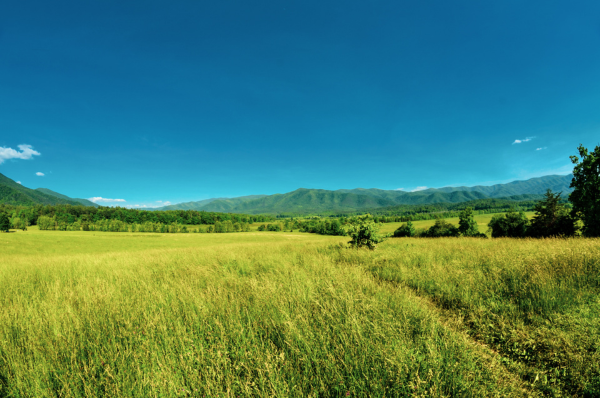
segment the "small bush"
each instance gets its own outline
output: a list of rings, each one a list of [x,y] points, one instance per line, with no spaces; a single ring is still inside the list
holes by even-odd
[[[349,243],[351,247],[357,248],[366,247],[373,251],[378,244],[384,241],[388,237],[379,234],[379,230],[382,225],[371,220],[370,215],[367,215],[362,217],[355,217],[350,219],[344,230],[352,239]]]
[[[498,215],[493,217],[488,225],[491,231],[491,235],[493,238],[504,237],[514,237],[519,238],[526,237],[529,226],[529,221],[523,212],[509,211],[504,216]]]
[[[456,237],[460,235],[459,229],[454,225],[446,221],[447,220],[437,218],[435,224],[426,231],[423,236],[432,238],[441,237]]]
[[[416,231],[411,221],[408,221],[408,222],[402,225],[394,232],[393,236],[396,237],[413,237],[416,235]]]

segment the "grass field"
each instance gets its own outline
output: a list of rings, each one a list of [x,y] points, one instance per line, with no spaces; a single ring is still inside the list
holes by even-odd
[[[168,234],[30,231],[0,235],[0,395],[22,397],[203,397],[298,397],[317,396],[340,397],[445,397],[600,396],[600,239],[534,240],[449,238],[445,239],[388,239],[375,252],[341,248],[346,238],[291,232],[257,232],[222,234]]]
[[[474,219],[478,226],[480,232],[486,233],[488,229],[488,225],[494,215],[503,215],[506,213],[500,213],[498,214],[489,214],[475,215]],[[398,222],[392,223],[386,223],[382,224],[381,231],[383,233],[392,233],[399,227],[404,223]],[[416,229],[427,229],[435,224],[435,220],[425,220],[423,221],[412,221],[413,224]],[[459,218],[458,217],[454,218],[446,218],[445,220],[457,226],[459,222]],[[530,219],[534,216],[535,212],[525,212],[525,215]]]

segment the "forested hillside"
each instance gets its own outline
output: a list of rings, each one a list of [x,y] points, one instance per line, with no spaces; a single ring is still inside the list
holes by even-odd
[[[39,188],[35,190],[64,200],[73,200],[77,202],[82,205],[86,206],[95,207],[99,207],[99,205],[90,201],[86,199],[75,198],[71,198],[69,197],[45,188]]]
[[[19,205],[29,206],[38,204],[49,205],[63,204],[80,205],[90,205],[86,203],[94,204],[86,200],[74,199],[68,197],[46,189],[33,190],[28,188],[1,174],[0,175],[0,204]]]
[[[572,190],[569,186],[573,175],[561,176],[552,175],[523,181],[517,181],[505,184],[486,186],[432,189],[414,192],[409,192],[398,190],[366,189],[343,189],[334,191],[319,189],[298,189],[292,192],[281,194],[252,196],[224,199],[214,199],[171,205],[160,210],[185,209],[256,214],[260,213],[279,214],[303,214],[333,212],[338,213],[358,212],[383,208],[412,205],[461,203],[492,198],[509,198],[513,200],[531,200],[543,194],[548,189],[563,193],[564,199]],[[520,198],[514,196],[525,196]]]
[[[447,187],[436,189],[428,189],[424,192],[443,192],[447,193],[457,191],[468,191],[479,192],[488,197],[498,198],[526,194],[544,194],[548,188],[555,192],[561,192],[564,194],[572,193],[573,189],[569,187],[572,179],[574,175],[570,174],[565,176],[555,175],[550,175],[531,179],[523,181],[515,181],[504,184],[499,184],[488,186],[480,186],[467,187],[463,186],[459,187]]]

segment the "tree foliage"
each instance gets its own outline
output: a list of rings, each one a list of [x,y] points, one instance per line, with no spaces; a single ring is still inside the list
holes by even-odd
[[[348,242],[351,247],[358,248],[366,247],[371,250],[375,250],[377,244],[383,242],[387,237],[379,233],[379,231],[381,224],[374,222],[370,215],[355,217],[349,219],[347,223],[344,227],[344,232],[352,239]]]
[[[0,232],[8,232],[10,228],[10,221],[8,215],[5,214],[0,212]]]
[[[575,190],[570,194],[569,199],[573,205],[572,212],[572,216],[577,219],[581,219],[583,223],[583,235],[591,237],[596,237],[600,236],[600,146],[596,146],[594,151],[590,152],[584,147],[581,144],[578,148],[579,156],[571,156],[571,161],[575,164],[571,186]]]
[[[433,226],[426,230],[422,235],[424,237],[436,238],[439,237],[457,237],[460,233],[458,228],[454,225],[441,218],[437,218]]]
[[[478,237],[482,235],[479,231],[478,225],[474,219],[473,211],[470,207],[466,207],[459,215],[459,225],[458,229],[460,234],[463,236],[474,237]]]
[[[535,207],[536,214],[533,218],[530,226],[528,230],[528,236],[535,237],[570,236],[574,236],[577,230],[576,222],[571,216],[569,210],[565,205],[560,202],[561,198],[561,193],[553,193],[549,188],[545,195],[545,199],[538,202]]]
[[[414,237],[416,233],[414,226],[411,221],[409,221],[404,224],[402,224],[399,228],[395,230],[393,236],[396,237]]]
[[[523,212],[510,211],[503,215],[497,215],[493,217],[488,225],[491,232],[492,238],[505,237],[521,238],[527,236],[529,225],[529,221]]]

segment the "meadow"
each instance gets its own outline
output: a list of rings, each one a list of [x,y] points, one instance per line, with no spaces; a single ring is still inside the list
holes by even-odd
[[[488,225],[492,218],[497,215],[503,215],[506,213],[496,213],[492,214],[486,214],[474,215],[474,219],[478,226],[480,233],[486,233],[488,229]],[[380,232],[386,234],[391,234],[403,223],[397,222],[392,223],[383,223]],[[417,229],[427,229],[435,224],[435,220],[423,220],[421,221],[412,221],[413,226]],[[445,218],[446,221],[458,227],[459,217],[453,218]],[[533,212],[525,212],[524,214],[530,219],[536,214]]]
[[[347,238],[294,232],[253,232],[210,234],[176,234],[40,231],[34,228],[0,235],[0,395],[12,397],[319,397],[551,397],[600,396],[600,239],[494,239],[450,238],[438,239],[390,238],[374,251],[346,249]]]

